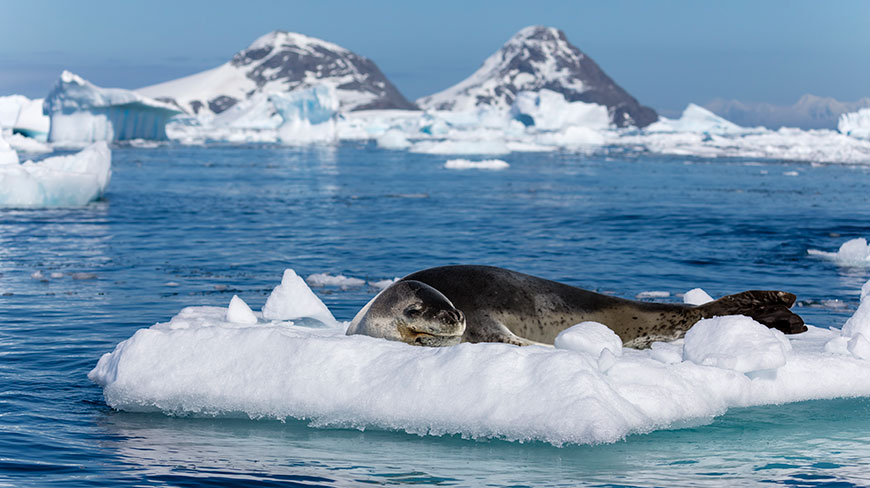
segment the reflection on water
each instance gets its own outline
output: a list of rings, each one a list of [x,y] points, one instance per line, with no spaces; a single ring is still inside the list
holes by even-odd
[[[258,310],[287,266],[301,274],[329,273],[376,281],[443,264],[473,263],[503,266],[628,298],[649,290],[666,290],[672,297],[698,286],[717,296],[752,288],[789,289],[803,301],[798,311],[813,325],[839,327],[853,311],[868,269],[847,269],[807,256],[807,249],[835,249],[849,238],[870,236],[870,207],[866,206],[867,171],[839,166],[804,167],[799,178],[758,177],[759,167],[724,161],[685,165],[683,160],[644,156],[599,158],[563,153],[508,155],[509,169],[495,173],[444,170],[444,157],[378,150],[371,144],[353,143],[336,147],[290,148],[270,146],[120,147],[113,151],[113,179],[105,200],[80,209],[0,210],[0,485],[115,486],[153,484],[184,486],[242,483],[250,485],[341,486],[372,484],[430,484],[464,486],[693,485],[745,484],[758,481],[803,486],[869,484],[870,430],[867,400],[815,402],[734,411],[706,425],[634,436],[613,445],[567,447],[407,435],[403,433],[310,428],[304,421],[207,420],[111,412],[86,375],[100,356],[141,328],[166,320],[188,305],[226,305],[236,293]],[[373,293],[368,287],[316,290],[339,319],[349,320]],[[776,163],[757,163],[771,175],[783,173]]]
[[[859,487],[870,482],[870,415],[870,399],[794,403],[780,407],[740,409],[701,427],[639,435],[613,445],[555,447],[540,443],[522,444],[494,441],[467,441],[457,437],[422,437],[394,432],[311,429],[302,421],[289,422],[174,418],[156,415],[118,413],[101,415],[96,425],[106,433],[100,447],[116,452],[122,463],[136,467],[137,475],[153,480],[196,478],[212,481],[223,479],[284,480],[341,486],[366,483],[477,486],[567,486],[604,484],[673,486],[675,481],[692,479],[694,485],[721,486],[724,482],[752,479],[774,483],[820,484],[838,482]],[[845,414],[861,420],[845,428],[839,418]]]

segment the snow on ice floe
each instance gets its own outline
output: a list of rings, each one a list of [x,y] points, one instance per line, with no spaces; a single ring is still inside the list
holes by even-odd
[[[870,267],[870,246],[865,238],[857,238],[844,242],[836,252],[830,252],[813,249],[809,249],[807,253],[812,256],[816,256],[831,260],[839,266],[850,267]]]
[[[310,420],[312,426],[391,429],[422,435],[459,435],[463,437],[584,444],[618,441],[628,435],[706,421],[732,408],[809,400],[870,395],[870,360],[864,359],[869,346],[863,331],[870,329],[870,285],[865,285],[862,306],[843,331],[811,327],[804,334],[784,336],[740,315],[700,321],[683,340],[654,344],[650,350],[623,349],[615,334],[599,324],[584,324],[564,331],[554,347],[535,346],[519,347],[499,343],[463,344],[445,348],[424,348],[359,335],[345,336],[346,323],[311,328],[300,325],[309,313],[323,317],[328,311],[294,271],[288,270],[256,321],[230,320],[232,307],[188,307],[167,322],[140,330],[101,358],[88,377],[102,387],[107,403],[117,410],[214,417],[293,418]],[[285,312],[277,315],[264,313],[266,308]]]
[[[60,78],[44,101],[43,110],[50,118],[48,142],[64,144],[80,144],[98,141],[118,141],[134,139],[148,139],[163,140],[167,138],[165,127],[170,118],[182,112],[177,107],[163,102],[147,98],[132,91],[115,88],[101,88],[68,71],[64,71]]]
[[[700,288],[695,288],[690,290],[683,295],[683,302],[686,304],[698,306],[714,301],[714,300],[707,292]]]
[[[27,161],[21,164],[16,163],[0,165],[0,207],[56,207],[84,205],[102,196],[110,180],[111,174],[111,152],[105,142],[98,142],[75,154],[70,155],[50,157],[37,162]],[[2,142],[0,142],[0,154],[2,154]]]
[[[510,164],[502,160],[494,159],[475,161],[464,159],[450,159],[444,164],[444,168],[458,170],[478,169],[485,170],[500,170],[508,168]]]

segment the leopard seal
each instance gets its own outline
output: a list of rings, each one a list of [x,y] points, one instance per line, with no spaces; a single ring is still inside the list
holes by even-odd
[[[460,342],[500,342],[518,345],[552,344],[559,332],[579,323],[593,321],[609,326],[621,339],[626,347],[645,349],[656,341],[670,341],[682,337],[689,328],[701,319],[727,315],[746,315],[767,326],[789,334],[807,331],[801,318],[790,310],[796,299],[795,295],[786,292],[753,290],[727,296],[701,306],[635,301],[607,295],[498,267],[471,265],[457,265],[425,269],[406,276],[378,294],[358,313],[349,326],[347,334],[365,334],[418,345],[439,346],[455,345]]]

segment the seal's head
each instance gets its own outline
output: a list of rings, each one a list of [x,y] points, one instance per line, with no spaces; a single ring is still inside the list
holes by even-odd
[[[466,326],[465,317],[443,294],[434,288],[421,282],[410,280],[403,280],[393,284],[378,294],[355,316],[347,330],[347,334],[361,334],[418,345],[437,347],[460,344]]]

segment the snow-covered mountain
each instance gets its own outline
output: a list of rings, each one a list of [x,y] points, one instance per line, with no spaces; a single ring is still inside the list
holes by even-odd
[[[530,26],[519,31],[495,53],[485,60],[482,66],[467,79],[441,92],[416,100],[422,108],[442,110],[469,110],[481,106],[509,109],[518,92],[547,89],[562,94],[568,102],[582,101],[607,106],[612,123],[622,127],[630,125],[643,127],[656,121],[658,117],[653,109],[640,105],[636,100],[604,73],[594,61],[569,42],[562,31],[555,28],[539,26]]]
[[[228,62],[216,68],[178,79],[142,88],[136,91],[146,96],[174,103],[190,114],[204,115],[221,113],[239,102],[259,93],[287,92],[295,89],[312,87],[316,85],[331,85],[336,91],[342,111],[373,109],[416,109],[381,72],[374,62],[333,43],[296,33],[281,31],[274,31],[259,38],[247,48],[239,52]]]

